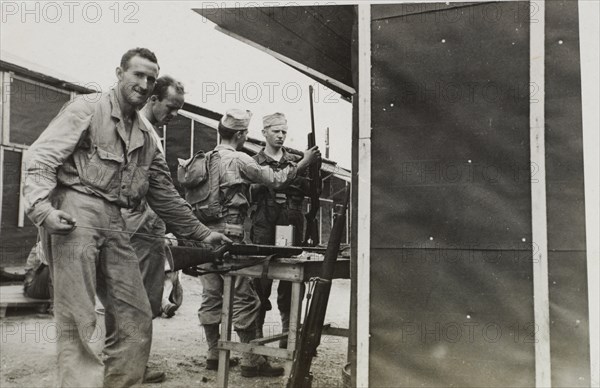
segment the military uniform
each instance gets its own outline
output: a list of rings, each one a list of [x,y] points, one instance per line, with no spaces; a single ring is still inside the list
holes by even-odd
[[[120,232],[127,229],[120,209],[137,207],[144,197],[160,217],[182,238],[202,240],[210,235],[210,230],[200,223],[175,189],[165,160],[149,130],[141,121],[137,112],[128,137],[114,88],[108,93],[80,96],[66,104],[28,151],[25,160],[26,174],[24,188],[27,215],[39,227],[55,208],[75,216],[78,226],[66,235],[50,234],[41,226],[40,232],[54,282],[54,312],[58,332],[58,385],[63,386],[128,386],[141,383],[151,347],[152,330],[151,311],[140,273],[139,264],[128,235]],[[116,319],[116,339],[104,346],[105,362],[92,350],[91,343],[98,340],[93,331],[96,325],[95,298],[96,292],[106,308]]]
[[[289,186],[281,190],[270,189],[264,186],[252,186],[252,199],[253,203],[251,237],[252,243],[275,245],[275,230],[277,225],[294,225],[294,245],[301,245],[304,228],[303,199],[308,187],[307,179],[298,176]],[[257,336],[263,337],[263,328],[266,312],[272,308],[269,299],[273,281],[269,279],[262,279],[257,278],[253,281],[261,302],[261,308],[257,324]],[[289,318],[291,299],[291,282],[279,281],[277,302],[282,320],[282,331],[287,331],[289,327]],[[302,158],[283,150],[283,155],[279,161],[275,160],[266,154],[263,148],[254,158],[258,164],[269,167],[275,171],[279,171],[289,165],[296,162]]]
[[[227,145],[219,145],[214,149],[219,153],[221,166],[220,185],[222,197],[226,199],[222,205],[226,210],[226,215],[217,221],[205,223],[211,230],[223,233],[236,242],[242,242],[244,238],[243,224],[249,207],[248,196],[248,188],[251,183],[258,183],[281,186],[292,180],[296,174],[296,166],[292,165],[273,174],[266,168],[260,168],[256,161],[246,154],[238,151]],[[205,327],[209,348],[207,359],[211,360],[218,359],[217,339],[209,333],[218,333],[218,325],[221,319],[223,280],[221,275],[213,274],[207,274],[199,277],[203,286],[202,301],[198,314],[201,324]],[[243,343],[254,339],[256,329],[255,323],[258,317],[260,306],[260,301],[248,277],[236,277],[234,288],[233,315],[233,325]],[[241,365],[252,365],[260,362],[257,357],[246,354]]]
[[[125,221],[127,229],[132,234],[130,240],[131,244],[137,255],[144,285],[150,304],[153,318],[159,316],[162,310],[162,300],[165,277],[165,263],[169,262],[172,269],[173,259],[164,239],[151,236],[164,236],[166,232],[166,224],[148,205],[145,199],[139,206],[133,209],[122,209],[121,213]],[[140,113],[140,118],[154,139],[159,150],[164,156],[164,150],[152,124]]]
[[[247,154],[238,151],[228,144],[220,144],[213,150],[218,153],[218,159],[212,159],[211,163],[219,161],[219,175],[220,205],[223,215],[218,219],[207,224],[211,229],[225,234],[235,242],[242,242],[244,238],[243,224],[249,207],[248,190],[250,184],[257,183],[271,187],[280,188],[288,184],[297,176],[297,166],[293,163],[277,172],[265,166],[261,166]],[[218,358],[217,346],[221,317],[223,286],[223,279],[221,275],[207,274],[200,277],[203,287],[202,302],[198,315],[205,332],[208,344],[207,363],[212,370]],[[260,301],[248,277],[236,277],[234,285],[233,314],[233,325],[241,341],[247,343],[256,338],[256,321],[260,307]],[[251,112],[234,109],[227,111],[220,123],[227,131],[246,131],[251,117]],[[245,368],[249,371],[256,367],[262,366],[271,371],[264,357],[243,352],[242,363],[242,375],[251,377],[251,374],[245,375]]]

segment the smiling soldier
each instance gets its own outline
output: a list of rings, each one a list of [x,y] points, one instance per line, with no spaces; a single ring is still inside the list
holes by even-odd
[[[142,281],[137,257],[130,243],[120,209],[137,207],[144,197],[152,209],[164,220],[174,233],[183,238],[218,244],[231,241],[220,233],[212,232],[197,220],[190,207],[179,195],[175,189],[165,160],[148,128],[140,120],[139,110],[151,95],[159,72],[156,56],[149,49],[137,48],[125,52],[116,71],[118,82],[114,89],[94,97],[80,96],[66,104],[30,148],[25,159],[26,174],[24,188],[27,216],[39,227],[43,245],[53,276],[58,358],[58,386],[73,387],[123,387],[141,383],[150,352],[152,333],[151,309]],[[98,338],[93,332],[96,325],[95,298],[97,292],[108,314],[115,316],[116,338],[104,346],[105,362],[98,356],[90,344]]]

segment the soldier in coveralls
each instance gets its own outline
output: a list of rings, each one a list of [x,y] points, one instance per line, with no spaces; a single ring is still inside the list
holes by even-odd
[[[212,232],[195,217],[189,205],[179,195],[174,186],[165,160],[147,126],[141,121],[139,111],[152,92],[159,70],[156,57],[149,49],[138,48],[127,51],[116,70],[117,86],[105,94],[79,96],[65,105],[26,153],[24,193],[27,215],[40,229],[42,245],[48,260],[54,284],[54,313],[57,326],[58,387],[126,387],[142,382],[151,347],[152,331],[151,309],[143,284],[137,257],[131,243],[120,209],[137,207],[145,196],[150,206],[178,237],[216,244],[231,242],[224,235]],[[107,311],[116,319],[116,338],[104,346],[105,361],[101,359],[90,344],[97,340],[95,302],[96,291]]]
[[[151,306],[153,317],[160,316],[163,311],[168,315],[178,307],[171,303],[163,303],[163,292],[165,281],[165,268],[172,268],[173,260],[166,240],[150,236],[164,236],[166,232],[166,224],[148,205],[145,200],[137,209],[122,209],[122,215],[130,232],[136,232],[131,237],[131,243],[139,259],[142,277]],[[167,124],[176,116],[178,111],[183,107],[185,90],[183,84],[169,76],[163,76],[157,79],[156,85],[147,103],[140,111],[142,120],[150,130],[160,151],[164,154],[164,150],[155,127],[159,127]]]

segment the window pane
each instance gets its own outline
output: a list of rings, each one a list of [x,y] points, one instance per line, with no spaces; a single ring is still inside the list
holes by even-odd
[[[37,230],[26,216],[23,229],[18,227],[19,195],[21,159],[22,154],[18,152],[4,150],[4,161],[2,171],[3,175],[2,194],[2,222],[0,230],[0,244],[1,248],[0,261],[0,266],[19,266],[24,265],[27,255],[37,238]]]
[[[181,194],[182,191],[177,182],[177,174],[178,158],[185,159],[190,159],[190,140],[191,120],[182,116],[177,116],[168,123],[166,134],[167,134],[166,143],[166,159],[174,182]]]
[[[214,129],[202,123],[195,121],[194,126],[194,153],[201,151],[208,152],[215,148],[217,144],[217,131]]]
[[[9,138],[10,142],[20,144],[31,145],[39,136],[65,103],[69,101],[70,95],[39,85],[17,79],[13,79],[10,88],[10,134]]]

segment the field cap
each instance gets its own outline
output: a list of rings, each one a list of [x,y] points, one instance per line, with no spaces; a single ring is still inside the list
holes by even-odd
[[[283,129],[288,130],[287,121],[284,114],[278,112],[263,117],[263,128],[266,129],[270,128],[277,129]]]
[[[220,122],[222,126],[228,129],[237,131],[246,130],[248,129],[249,123],[252,116],[252,112],[248,110],[236,109],[229,109],[222,118]]]

